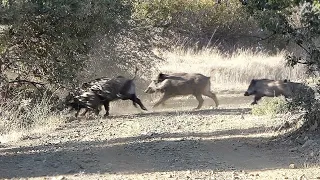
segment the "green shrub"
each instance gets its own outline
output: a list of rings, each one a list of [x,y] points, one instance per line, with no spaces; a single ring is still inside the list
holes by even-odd
[[[133,13],[133,18],[151,27],[163,28],[165,31],[159,36],[166,37],[173,37],[181,40],[181,44],[188,45],[189,42],[193,47],[195,42],[200,47],[209,45],[213,45],[210,43],[220,43],[219,40],[223,41],[224,43],[229,42],[233,47],[236,40],[243,41],[248,41],[250,32],[255,32],[257,27],[254,21],[248,17],[248,14],[238,0],[231,0],[226,3],[217,4],[216,1],[208,0],[204,0],[200,1],[196,0],[151,0],[147,1],[143,0],[139,0],[134,4]],[[173,44],[177,43],[176,39],[173,39]]]
[[[277,114],[280,114],[288,112],[289,108],[288,104],[284,99],[283,97],[275,97],[273,98],[265,98],[260,101],[259,104],[255,105],[252,109],[252,114],[257,115],[269,115],[273,116]]]

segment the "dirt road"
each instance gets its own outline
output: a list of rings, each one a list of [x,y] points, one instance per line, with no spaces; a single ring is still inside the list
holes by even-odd
[[[249,105],[251,98],[246,99],[229,96],[228,98],[221,98],[221,107],[214,109],[207,108],[210,103],[206,102],[204,110],[190,111],[193,106],[193,100],[189,101],[184,100],[168,102],[166,108],[161,107],[153,112],[142,113],[128,105],[117,109],[115,104],[111,110],[112,117],[105,119],[76,120],[62,124],[58,127],[36,133],[23,134],[11,141],[1,142],[0,147],[0,179],[8,179],[132,179],[296,179],[315,179],[320,178],[320,171],[318,167],[304,168],[303,164],[305,160],[300,151],[289,150],[295,147],[285,144],[278,144],[270,143],[270,138],[275,137],[274,128],[283,122],[279,118],[259,117],[251,115]]]

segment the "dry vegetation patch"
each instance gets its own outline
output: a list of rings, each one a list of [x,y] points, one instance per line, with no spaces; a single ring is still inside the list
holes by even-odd
[[[200,51],[195,51],[191,49],[186,49],[178,47],[171,51],[162,52],[159,50],[154,50],[158,55],[162,56],[165,61],[158,64],[159,71],[168,72],[184,72],[203,73],[204,75],[211,76],[212,85],[215,90],[226,90],[230,91],[235,90],[244,90],[247,88],[248,84],[252,78],[288,79],[292,81],[303,81],[307,76],[305,76],[305,70],[303,66],[296,66],[295,68],[287,67],[285,59],[285,52],[279,52],[273,55],[268,55],[267,53],[258,51],[239,49],[238,51],[231,54],[227,54],[221,53],[217,48],[206,48]]]

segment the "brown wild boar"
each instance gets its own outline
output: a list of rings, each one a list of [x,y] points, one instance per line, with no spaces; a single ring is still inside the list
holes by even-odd
[[[262,97],[266,96],[267,97],[273,97],[284,96],[287,101],[287,98],[292,98],[293,96],[297,96],[302,93],[308,93],[309,95],[314,97],[314,91],[309,87],[301,83],[291,82],[288,80],[281,80],[259,79],[252,79],[249,86],[247,90],[244,94],[244,96],[247,96],[254,95],[254,101],[250,104],[252,105],[257,104],[257,100],[258,102]]]
[[[168,99],[176,96],[193,95],[195,96],[199,103],[195,109],[199,109],[202,107],[204,100],[202,97],[202,95],[209,97],[214,100],[216,107],[218,107],[219,103],[217,98],[215,94],[211,91],[210,87],[211,85],[210,81],[210,77],[208,77],[198,73],[178,73],[166,74],[160,73],[155,80],[153,80],[145,91],[145,92],[150,94],[156,92],[162,92],[163,94],[159,101],[154,104],[154,108],[163,103]]]

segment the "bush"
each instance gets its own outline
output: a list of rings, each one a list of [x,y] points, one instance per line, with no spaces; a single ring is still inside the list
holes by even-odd
[[[163,29],[163,31],[159,35],[164,38],[168,38],[170,42],[169,45],[175,45],[178,43],[188,46],[194,47],[196,43],[199,48],[210,45],[220,44],[224,47],[229,47],[233,48],[239,46],[243,47],[244,44],[248,45],[257,40],[256,37],[252,38],[257,33],[261,34],[253,20],[249,18],[247,13],[238,0],[230,0],[225,3],[216,4],[216,1],[208,0],[204,0],[200,1],[196,0],[152,0],[148,1],[142,0],[138,0],[134,6],[134,10],[133,17],[139,21],[143,22],[147,26]]]
[[[13,73],[18,75],[22,79],[48,83],[53,84],[60,84],[75,83],[78,73],[85,68],[85,63],[88,59],[88,54],[97,43],[100,37],[104,35],[113,36],[119,33],[130,26],[128,22],[131,16],[131,4],[120,0],[108,0],[86,1],[74,0],[70,1],[60,0],[48,0],[44,1],[16,1],[10,6],[4,8],[4,11],[0,11],[0,24],[7,22],[7,28],[0,35],[0,57],[1,67],[0,76],[6,78],[8,73]],[[4,17],[9,21],[2,22]]]
[[[257,115],[269,115],[273,116],[277,114],[280,114],[288,112],[289,108],[288,103],[285,101],[283,97],[275,97],[273,98],[265,98],[260,101],[259,104],[255,105],[252,109],[252,114]]]
[[[286,0],[269,1],[251,0],[246,7],[248,11],[257,21],[262,29],[272,32],[269,37],[273,37],[280,36],[287,45],[292,45],[297,48],[295,51],[291,51],[286,57],[288,65],[293,66],[300,64],[306,65],[308,73],[312,73],[318,76],[320,71],[320,50],[319,46],[320,24],[320,5],[319,1],[299,0],[292,1]],[[291,108],[302,110],[305,112],[305,119],[306,121],[304,129],[308,129],[310,127],[317,127],[319,123],[320,125],[319,110],[320,101],[311,96],[301,94],[302,96],[295,97],[292,101]],[[320,90],[318,86],[317,90]]]
[[[317,97],[317,95],[320,91],[319,87],[320,88],[319,84],[315,86],[317,87],[312,88],[304,84],[299,90],[294,97],[290,103],[288,104],[289,106],[290,111],[299,111],[304,113],[304,117],[305,121],[303,127],[302,125],[302,130],[306,130],[312,128],[316,129],[315,128],[319,127],[320,111],[319,112],[320,106],[320,101]]]

